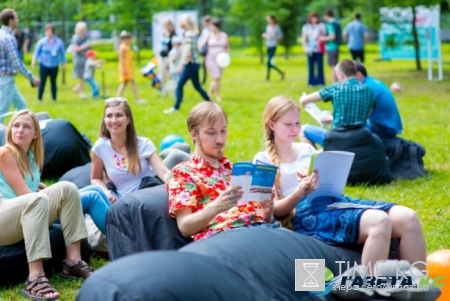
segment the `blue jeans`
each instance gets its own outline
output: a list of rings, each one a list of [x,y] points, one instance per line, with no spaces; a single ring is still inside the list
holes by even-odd
[[[92,92],[92,97],[94,98],[98,98],[99,96],[99,86],[95,79],[96,78],[86,78],[85,81],[90,85]]]
[[[267,47],[267,56],[268,54],[267,61],[267,75],[266,79],[269,80],[270,78],[270,69],[272,68],[278,72],[278,73],[283,74],[283,72],[273,64],[271,63],[273,62],[272,60],[275,54],[276,50],[276,46],[274,47]]]
[[[14,76],[0,76],[0,123],[3,122],[4,118],[2,115],[8,112],[10,108],[11,104],[18,110],[26,109],[26,103],[24,99],[19,92],[15,84]]]
[[[397,135],[396,131],[382,126],[375,123],[370,123],[368,122],[366,128],[378,136],[383,139],[388,138],[395,138]]]
[[[201,95],[205,101],[210,101],[209,97],[205,91],[202,88],[199,81],[199,71],[200,65],[197,63],[189,63],[185,65],[181,73],[176,90],[176,101],[174,107],[177,110],[179,110],[182,101],[183,95],[183,90],[184,86],[190,78],[194,87]]]
[[[308,61],[308,85],[313,86],[319,85],[323,85],[325,84],[323,67],[323,54],[319,52],[314,52],[310,55],[307,55]]]
[[[111,205],[109,200],[107,196],[103,190],[98,186],[94,185],[90,185],[80,189],[80,193],[83,213],[83,215],[88,214],[90,215],[95,224],[103,234],[106,234],[106,218],[108,209]]]
[[[302,126],[303,134],[307,139],[316,144],[318,144],[322,146],[324,145],[325,138],[327,130],[321,127],[309,124],[306,124]]]

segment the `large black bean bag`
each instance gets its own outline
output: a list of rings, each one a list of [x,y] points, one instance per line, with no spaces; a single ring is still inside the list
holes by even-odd
[[[69,121],[61,119],[53,119],[45,122],[45,127],[41,128],[44,145],[44,155],[45,157],[42,178],[45,179],[59,178],[66,172],[75,167],[84,165],[91,161],[90,154],[90,144],[87,139],[83,137]]]
[[[8,285],[22,281],[24,282],[28,275],[28,263],[25,248],[24,241],[21,241],[13,245],[7,246],[0,246],[0,286]],[[60,224],[53,224],[49,229],[49,233],[50,237],[52,258],[44,261],[44,268],[47,276],[62,271],[62,262],[65,257],[65,252],[66,252],[64,240]],[[89,259],[89,247],[86,240],[81,243],[81,251],[83,260],[88,261]]]
[[[392,181],[388,159],[387,161],[384,145],[380,138],[376,135],[367,130],[363,124],[359,123],[358,124],[333,128],[327,132],[324,144],[324,151],[346,151],[355,153],[354,159],[347,182],[349,185],[364,184],[385,184]]]
[[[160,185],[155,187],[138,190],[122,198],[112,205],[108,211],[106,224],[107,232],[107,241],[110,260],[115,260],[123,256],[150,250],[169,250],[178,249],[192,240],[182,237],[175,220],[168,215],[168,197],[164,185]]]
[[[324,259],[333,271],[337,271],[332,262],[340,259],[331,247],[313,238],[283,229],[244,229],[217,235],[211,238],[190,244],[176,252],[172,251],[159,251],[147,252],[125,257],[101,268],[85,282],[76,300],[88,301],[101,299],[106,301],[113,300],[206,300],[334,300],[330,294],[324,299],[319,299],[306,292],[295,292],[295,259]],[[351,257],[357,261],[360,254],[354,253]]]
[[[80,189],[85,187],[91,185],[90,179],[91,173],[91,167],[92,163],[91,162],[87,163],[87,164],[73,168],[65,173],[59,178],[58,182],[65,181],[71,182],[73,183]]]

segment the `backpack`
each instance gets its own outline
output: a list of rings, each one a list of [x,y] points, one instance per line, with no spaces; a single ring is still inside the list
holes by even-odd
[[[384,144],[385,142],[386,154],[388,157],[392,176],[395,178],[414,179],[419,177],[428,176],[427,172],[424,169],[423,157],[425,156],[426,152],[425,148],[419,143],[397,137],[395,138],[387,139],[383,139]]]
[[[368,185],[381,184],[387,184],[393,180],[386,155],[385,147],[381,139],[376,135],[372,133],[361,122],[356,124],[341,126],[333,128],[327,131],[323,147],[324,151],[345,151],[354,153],[355,155],[347,181],[347,185],[353,185],[364,184]]]
[[[340,23],[336,20],[332,22],[333,28],[334,26],[335,36],[335,42],[337,45],[341,45],[343,41],[342,36],[342,31]]]

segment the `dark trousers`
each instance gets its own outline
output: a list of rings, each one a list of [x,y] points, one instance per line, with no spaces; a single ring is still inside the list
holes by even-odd
[[[361,63],[364,63],[364,49],[358,50],[351,50],[350,48],[351,56],[352,54],[352,59],[356,61],[359,57],[359,59]]]
[[[48,76],[50,77],[51,87],[52,100],[56,102],[57,90],[57,84],[56,80],[58,72],[58,67],[51,68],[47,68],[41,64],[39,66],[39,73],[41,82],[40,83],[38,90],[38,101],[42,101],[42,96],[45,88],[46,82]]]
[[[267,64],[267,80],[271,79],[270,78],[270,70],[273,69],[277,71],[278,73],[283,74],[283,72],[278,68],[274,65],[272,63],[272,59],[274,56],[276,51],[276,47],[268,47],[267,50],[268,59]]]
[[[185,65],[181,73],[176,90],[175,95],[176,93],[176,100],[174,108],[179,110],[182,101],[183,95],[183,89],[188,80],[191,79],[193,86],[206,101],[210,101],[209,97],[205,91],[202,88],[199,81],[199,71],[200,65],[197,63],[189,63]]]
[[[323,85],[325,84],[323,67],[323,54],[319,52],[313,52],[312,54],[307,56],[308,60],[308,85],[310,86]]]

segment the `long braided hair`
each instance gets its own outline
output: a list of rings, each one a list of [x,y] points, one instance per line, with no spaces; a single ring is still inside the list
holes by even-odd
[[[288,112],[293,109],[298,109],[300,113],[300,108],[296,102],[286,96],[276,96],[269,101],[265,108],[263,117],[264,127],[264,137],[265,141],[266,149],[270,156],[273,164],[279,167],[280,161],[276,149],[274,138],[274,134],[272,130],[269,125],[269,121],[273,121],[276,122],[280,117],[284,115]],[[294,229],[291,220],[295,213],[295,207],[290,213],[280,219],[282,226],[289,229]],[[281,173],[280,168],[278,168],[276,178],[274,184],[278,198],[281,199],[283,198],[280,188],[280,181]]]

